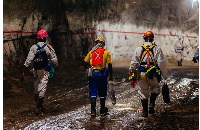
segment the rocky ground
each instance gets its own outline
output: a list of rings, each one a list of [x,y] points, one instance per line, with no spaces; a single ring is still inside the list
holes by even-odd
[[[4,77],[4,88],[9,85],[8,89],[4,89],[3,110],[4,115],[3,117],[4,129],[71,129],[198,129],[199,127],[199,71],[198,64],[195,64],[190,61],[184,61],[182,67],[178,67],[176,61],[172,59],[168,60],[169,75],[168,84],[170,89],[171,103],[167,104],[163,103],[162,94],[160,94],[156,102],[156,113],[147,118],[141,118],[141,104],[136,89],[131,88],[127,79],[128,75],[128,69],[129,64],[128,62],[114,63],[114,79],[117,84],[115,87],[116,92],[117,104],[113,107],[108,96],[106,104],[109,109],[109,115],[104,117],[98,116],[95,118],[90,118],[89,114],[90,110],[90,101],[88,97],[88,84],[87,80],[84,76],[84,70],[80,73],[73,73],[64,81],[62,80],[50,81],[44,103],[45,110],[44,115],[37,116],[33,113],[35,106],[32,82],[31,80],[26,80],[22,82],[18,79],[9,78],[9,80]],[[97,114],[99,110],[99,105],[97,105]],[[12,83],[8,81],[12,79]],[[19,88],[14,84],[18,84]]]

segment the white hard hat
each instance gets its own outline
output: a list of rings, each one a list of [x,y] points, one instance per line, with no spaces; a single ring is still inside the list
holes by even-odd
[[[182,39],[182,35],[178,35],[178,39]]]

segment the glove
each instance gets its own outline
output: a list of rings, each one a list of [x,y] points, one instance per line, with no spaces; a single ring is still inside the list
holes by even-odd
[[[137,84],[137,80],[131,80],[131,87],[134,88],[135,88],[135,84]]]
[[[135,78],[134,73],[133,74],[130,70],[129,73],[129,80],[131,80],[131,87],[134,88],[135,88],[135,84],[137,83],[137,79]]]

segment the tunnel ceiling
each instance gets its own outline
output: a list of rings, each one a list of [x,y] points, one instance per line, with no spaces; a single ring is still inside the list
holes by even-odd
[[[198,34],[198,16],[199,12],[198,10],[198,6],[196,2],[192,3],[192,0],[150,0],[152,1],[146,0],[90,0],[86,0],[82,1],[76,0],[50,1],[46,2],[45,0],[21,0],[15,1],[11,0],[3,1],[4,15],[4,21],[11,21],[15,18],[24,19],[28,17],[32,12],[37,11],[42,12],[42,19],[47,19],[51,15],[55,13],[60,14],[61,10],[66,12],[66,15],[73,16],[81,16],[78,18],[87,17],[86,21],[91,22],[97,20],[99,21],[106,20],[113,22],[121,21],[122,23],[127,21],[136,23],[139,27],[140,25],[145,26],[156,26],[160,28],[166,27],[171,28],[175,26],[181,27],[186,30],[190,29]]]

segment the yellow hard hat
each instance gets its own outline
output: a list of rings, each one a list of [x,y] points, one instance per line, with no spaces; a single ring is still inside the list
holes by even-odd
[[[97,42],[95,41],[100,41],[105,43],[105,40],[101,37],[96,37],[98,38],[94,41]]]

